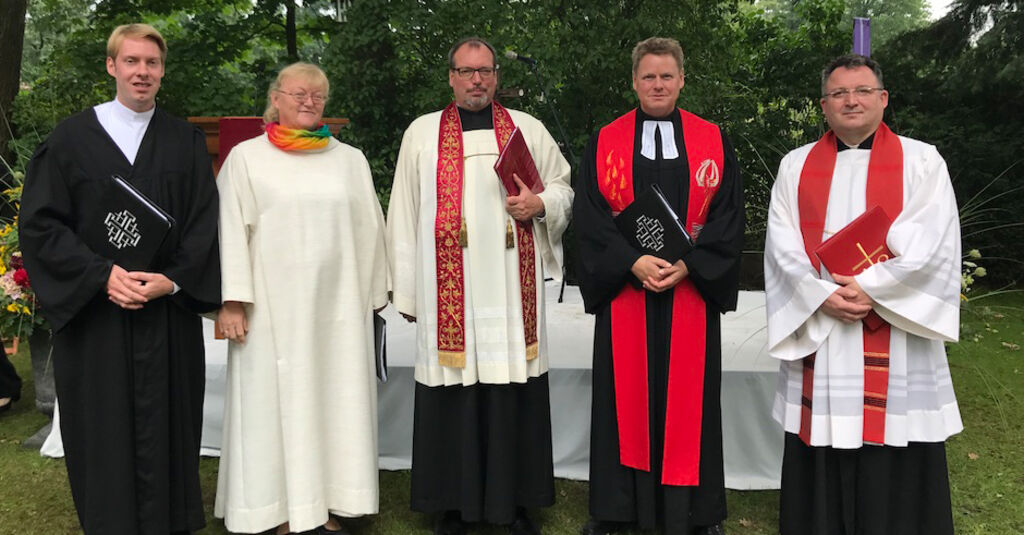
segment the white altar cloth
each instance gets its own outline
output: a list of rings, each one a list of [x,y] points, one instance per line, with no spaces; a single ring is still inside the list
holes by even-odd
[[[722,400],[725,483],[728,488],[742,490],[779,488],[784,433],[770,415],[779,364],[766,354],[765,303],[764,292],[740,292],[738,310],[724,315],[722,322]],[[557,477],[584,480],[588,478],[591,384],[591,357],[594,317],[584,313],[578,287],[566,287],[564,302],[557,303],[559,283],[547,281],[548,321],[554,470]],[[413,421],[414,380],[413,375],[415,325],[406,322],[391,306],[381,312],[387,321],[388,382],[380,385],[378,393],[380,468],[397,471],[410,468]],[[213,338],[213,321],[203,319],[206,342],[206,390],[201,453],[212,456],[219,455],[226,374],[226,342]],[[56,426],[42,453],[51,456],[61,454],[59,430]]]

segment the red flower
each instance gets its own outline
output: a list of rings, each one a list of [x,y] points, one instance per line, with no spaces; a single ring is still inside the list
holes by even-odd
[[[18,268],[13,275],[13,279],[15,283],[24,288],[30,287],[29,278],[24,268]]]
[[[15,254],[11,256],[9,264],[10,269],[17,270],[23,268],[23,260],[21,254]]]

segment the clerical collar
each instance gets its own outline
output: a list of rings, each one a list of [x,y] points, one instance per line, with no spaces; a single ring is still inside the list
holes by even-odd
[[[641,122],[641,149],[640,154],[647,159],[655,160],[657,156],[657,138],[655,133],[659,132],[662,158],[666,160],[672,160],[679,157],[675,136],[675,124],[672,119],[674,114],[678,118],[678,112],[671,113],[664,118],[655,118],[638,109],[637,117]]]
[[[127,159],[133,165],[146,132],[155,112],[155,107],[143,112],[136,112],[125,106],[116,99],[98,105],[94,107],[97,120],[101,126],[105,130]]]
[[[464,132],[468,131],[493,129],[493,114],[492,105],[488,104],[485,108],[477,111],[467,110],[457,106],[461,124]]]
[[[841,152],[848,149],[852,149],[871,150],[875,134],[873,133],[858,145],[852,146],[847,145],[836,136],[837,152]]]
[[[148,123],[155,113],[155,105],[147,111],[141,112],[137,112],[129,108],[122,103],[116,97],[112,102],[110,110],[116,119],[129,123]]]

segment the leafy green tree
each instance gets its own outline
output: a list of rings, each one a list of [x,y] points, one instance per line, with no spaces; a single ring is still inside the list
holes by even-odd
[[[889,117],[900,133],[919,138],[936,145],[948,163],[961,206],[972,199],[988,201],[986,216],[963,229],[965,244],[970,248],[979,248],[986,257],[1006,259],[989,271],[989,283],[1007,283],[1021,280],[1020,227],[1024,223],[1019,206],[1024,200],[1021,187],[1024,141],[1020,134],[1024,126],[1024,1],[960,0],[946,16],[925,28],[907,33],[878,50],[876,57],[882,62],[890,94]]]
[[[10,183],[7,163],[11,160],[8,144],[11,139],[12,130],[10,127],[11,105],[18,91],[22,46],[25,27],[24,18],[26,7],[26,0],[9,0],[0,5],[0,184],[6,188]]]
[[[871,34],[873,47],[882,46],[893,38],[914,29],[922,28],[928,24],[929,14],[927,0],[846,0],[846,8],[843,19],[843,25],[847,28],[852,28],[854,17],[865,17],[871,19]]]

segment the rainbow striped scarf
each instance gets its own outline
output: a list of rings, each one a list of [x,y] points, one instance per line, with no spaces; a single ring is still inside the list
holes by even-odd
[[[322,124],[315,130],[294,129],[281,126],[279,122],[274,122],[266,125],[266,131],[272,144],[284,151],[301,151],[323,149],[328,145],[331,134],[326,124]]]

